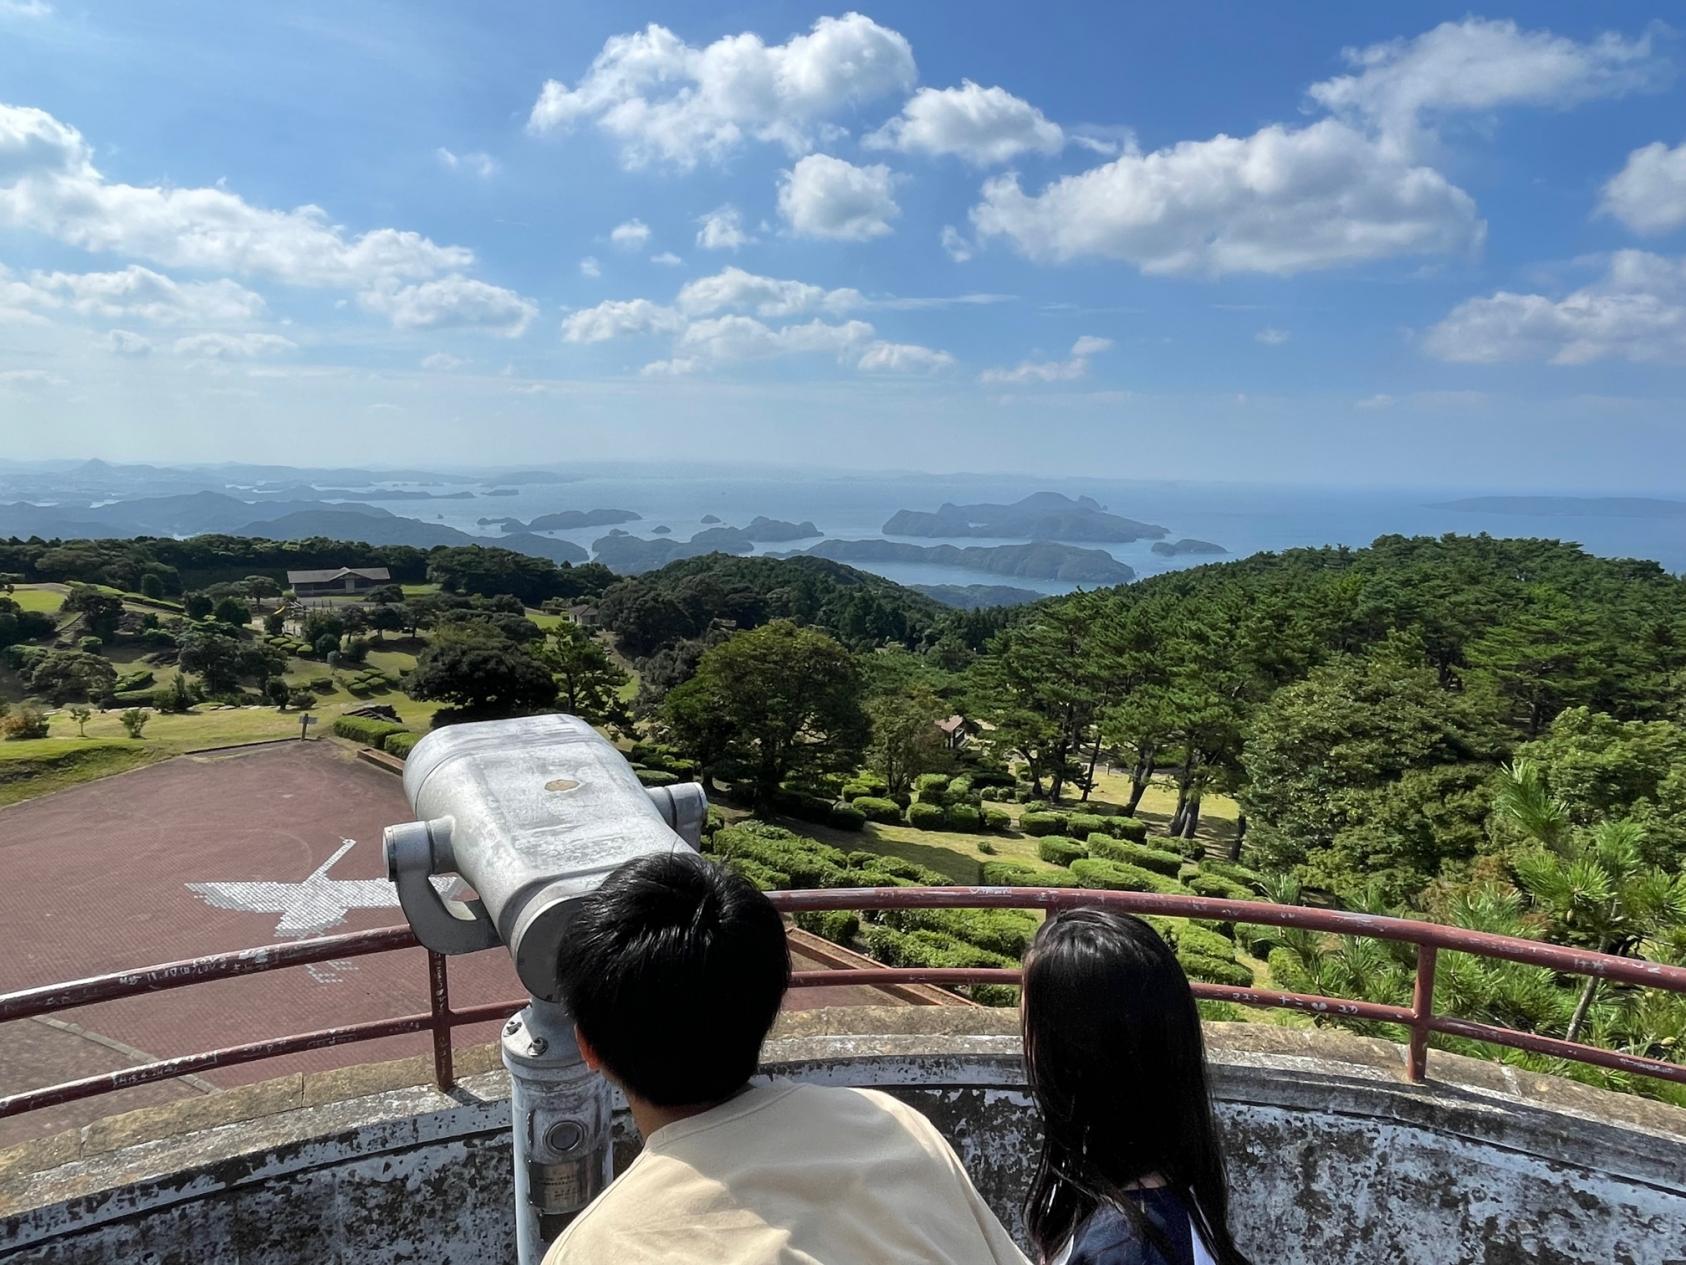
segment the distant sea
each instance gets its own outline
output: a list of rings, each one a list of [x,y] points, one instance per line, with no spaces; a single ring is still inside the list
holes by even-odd
[[[664,524],[676,540],[687,540],[711,513],[727,525],[744,526],[756,515],[793,521],[812,520],[826,538],[882,538],[882,524],[898,509],[934,510],[942,503],[1011,502],[1035,490],[1092,496],[1113,513],[1164,526],[1171,541],[1189,536],[1223,545],[1231,558],[1303,546],[1365,546],[1380,535],[1480,534],[1572,540],[1600,556],[1652,558],[1674,573],[1686,572],[1686,519],[1541,515],[1460,511],[1434,505],[1477,494],[1469,489],[1371,490],[1339,491],[1248,485],[974,476],[820,474],[788,472],[683,475],[624,466],[593,473],[588,466],[565,483],[523,486],[512,496],[479,496],[469,501],[386,501],[393,512],[497,538],[497,529],[477,526],[477,518],[511,516],[525,521],[555,510],[609,508],[637,511],[643,520],[621,526],[641,538]],[[873,564],[864,568],[906,584],[996,584],[1060,594],[1077,587],[1067,582],[1024,579],[964,569],[911,564]],[[1206,556],[1160,557],[1145,541],[1100,546],[1142,577],[1225,559]],[[610,527],[546,533],[589,548]],[[899,538],[918,544],[990,545],[1019,540]],[[761,553],[804,549],[818,539],[757,546]],[[360,492],[356,499],[380,503],[380,497]]]

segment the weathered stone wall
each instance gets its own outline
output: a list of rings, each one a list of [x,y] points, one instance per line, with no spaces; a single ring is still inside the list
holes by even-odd
[[[1401,1082],[1399,1047],[1378,1041],[1247,1024],[1210,1028],[1215,1089],[1231,1159],[1235,1229],[1261,1265],[1453,1264],[1660,1265],[1686,1257],[1686,1112],[1437,1053],[1428,1086]],[[71,1265],[106,1261],[275,1263],[443,1261],[479,1265],[512,1258],[506,1087],[500,1072],[471,1076],[448,1096],[427,1088],[389,1088],[333,1101],[328,1081],[305,1093],[313,1102],[241,1118],[240,1091],[180,1108],[158,1108],[90,1138],[73,1135],[0,1156],[0,1260]],[[825,1083],[881,1086],[919,1106],[948,1134],[991,1203],[1013,1227],[1036,1140],[1009,1014],[948,1009],[822,1010],[788,1017],[766,1053],[779,1073]],[[367,1068],[344,1073],[354,1094],[380,1079]],[[623,1163],[636,1147],[627,1135],[617,1149]]]

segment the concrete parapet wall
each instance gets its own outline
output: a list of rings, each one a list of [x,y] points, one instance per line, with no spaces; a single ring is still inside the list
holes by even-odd
[[[1403,1084],[1399,1046],[1340,1034],[1238,1024],[1209,1026],[1215,1090],[1230,1155],[1236,1234],[1262,1264],[1307,1265],[1481,1262],[1485,1265],[1665,1265],[1686,1255],[1686,1111],[1437,1053],[1428,1085]],[[182,1262],[460,1261],[472,1265],[511,1259],[507,1081],[495,1070],[468,1076],[449,1094],[414,1085],[422,1064],[415,1060],[266,1085],[125,1116],[0,1155],[0,1259],[15,1263]],[[765,1053],[770,1071],[808,1081],[883,1087],[924,1110],[955,1144],[986,1197],[1013,1227],[1036,1144],[1012,1012],[955,1008],[841,1009],[787,1015]],[[623,1119],[617,1157],[624,1162],[637,1148]],[[488,1054],[476,1051],[467,1065],[488,1067]]]

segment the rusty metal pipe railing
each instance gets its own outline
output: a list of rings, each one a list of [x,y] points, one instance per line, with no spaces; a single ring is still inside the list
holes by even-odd
[[[773,903],[786,912],[833,909],[964,908],[1058,909],[1097,904],[1132,913],[1286,927],[1412,943],[1419,949],[1412,1006],[1193,982],[1192,989],[1202,999],[1400,1025],[1408,1031],[1407,1076],[1415,1082],[1424,1078],[1430,1038],[1435,1033],[1510,1047],[1633,1074],[1686,1083],[1685,1065],[1433,1013],[1437,954],[1443,949],[1522,963],[1554,971],[1686,993],[1686,968],[1392,917],[1199,897],[1061,888],[942,887],[771,892]],[[454,1010],[450,1007],[447,958],[428,953],[429,1010],[425,1013],[279,1037],[155,1062],[0,1097],[0,1118],[188,1074],[346,1044],[430,1032],[436,1083],[443,1089],[454,1083],[451,1032],[458,1027],[505,1019],[525,1005],[524,998]],[[419,947],[409,927],[394,927],[247,949],[21,990],[0,997],[0,1023],[160,991],[314,963]],[[883,968],[797,972],[792,987],[904,984],[1018,984],[1019,972],[1011,969]]]

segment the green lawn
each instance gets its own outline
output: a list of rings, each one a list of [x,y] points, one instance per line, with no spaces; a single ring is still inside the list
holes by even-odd
[[[566,617],[559,614],[548,613],[532,608],[527,608],[525,612],[527,618],[542,630],[548,632],[558,626]]]
[[[409,598],[422,596],[438,592],[440,586],[435,583],[407,583],[400,586],[404,597]]]
[[[66,594],[60,589],[45,587],[19,587],[9,595],[23,610],[56,614],[62,606]]]
[[[60,790],[77,783],[120,772],[167,757],[171,751],[145,742],[133,742],[124,738],[84,740],[43,739],[0,743],[0,806]]]

